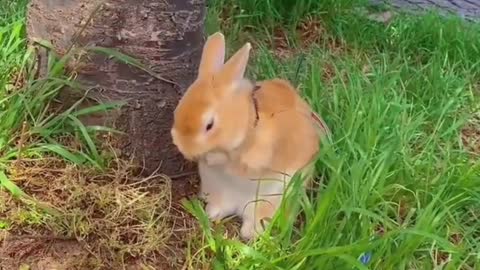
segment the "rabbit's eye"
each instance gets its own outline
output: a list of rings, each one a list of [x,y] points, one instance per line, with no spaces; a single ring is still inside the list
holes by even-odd
[[[206,131],[208,131],[212,129],[214,124],[213,117],[208,123],[206,126]]]

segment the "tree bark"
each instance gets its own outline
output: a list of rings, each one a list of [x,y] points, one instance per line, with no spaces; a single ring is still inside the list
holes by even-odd
[[[170,131],[174,109],[179,99],[194,78],[204,40],[203,27],[205,12],[205,0],[106,0],[98,10],[99,1],[85,0],[32,0],[28,12],[27,34],[30,41],[41,40],[51,41],[58,53],[65,53],[74,41],[78,46],[91,45],[113,48],[138,59],[151,68],[157,76],[153,76],[141,70],[102,55],[92,55],[87,62],[83,62],[78,73],[78,79],[90,88],[90,96],[103,101],[112,101],[125,100],[129,102],[115,118],[115,126],[125,131],[128,135],[121,145],[122,152],[143,164],[146,174],[157,170],[168,175],[179,174],[184,168],[184,161],[171,142]],[[89,18],[96,9],[93,19],[89,23]]]

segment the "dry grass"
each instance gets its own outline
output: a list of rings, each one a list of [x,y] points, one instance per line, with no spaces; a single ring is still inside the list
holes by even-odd
[[[291,58],[301,53],[308,53],[312,46],[317,46],[320,44],[324,45],[327,50],[333,55],[341,55],[350,50],[344,41],[327,34],[328,32],[324,25],[323,21],[321,19],[309,16],[298,24],[295,29],[295,32],[292,36],[292,33],[283,27],[276,27],[271,38],[270,43],[276,57],[280,59],[286,59]],[[265,43],[267,40],[261,40],[257,43]],[[290,40],[292,37],[296,37],[295,41]]]
[[[81,260],[77,258],[75,267],[114,269],[132,264],[156,265],[160,262],[167,267],[183,264],[183,246],[188,233],[194,226],[190,217],[182,213],[171,199],[171,181],[163,175],[155,175],[144,179],[135,175],[136,168],[128,162],[116,160],[111,164],[110,169],[103,173],[91,169],[70,165],[58,159],[49,159],[22,161],[14,165],[9,173],[11,178],[29,194],[43,204],[40,206],[16,200],[4,191],[0,191],[0,220],[9,228],[8,233],[2,236],[3,248],[0,253],[11,257],[10,264],[16,267],[28,257],[44,255],[48,243],[68,242],[70,247],[80,244],[82,250],[74,249],[76,253],[83,254]],[[13,252],[15,246],[24,246],[26,241],[33,250],[26,253]],[[62,261],[63,265],[67,264],[69,269],[75,265]]]
[[[461,135],[462,141],[467,150],[473,155],[479,158],[480,154],[480,113],[477,113],[469,122],[467,126],[462,129]]]

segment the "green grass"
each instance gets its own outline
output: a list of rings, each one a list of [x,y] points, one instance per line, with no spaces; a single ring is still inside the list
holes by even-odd
[[[111,49],[98,47],[74,48],[62,56],[57,55],[46,41],[36,45],[42,46],[47,50],[48,64],[45,76],[40,76],[35,63],[36,57],[34,48],[27,46],[25,28],[26,0],[0,1],[0,233],[2,242],[10,235],[50,235],[51,239],[45,239],[45,250],[41,248],[42,236],[35,252],[21,259],[16,252],[14,240],[0,247],[0,253],[12,256],[14,260],[36,261],[44,259],[50,248],[50,242],[60,239],[64,242],[81,241],[79,251],[87,259],[82,259],[70,254],[55,260],[66,263],[87,269],[123,268],[127,258],[145,256],[135,262],[142,264],[164,250],[171,233],[169,180],[162,176],[151,176],[149,184],[136,174],[136,169],[130,160],[126,161],[118,159],[112,149],[110,133],[119,132],[105,126],[88,126],[79,121],[82,117],[119,108],[124,102],[102,103],[86,107],[81,103],[87,98],[88,90],[75,80],[74,75],[68,72],[69,60],[86,51],[103,54],[149,72],[139,61]],[[69,100],[73,105],[67,106],[57,99],[60,92],[67,88],[80,96],[80,100]],[[7,260],[1,259],[0,269],[12,267]],[[105,141],[98,140],[99,135],[104,135]],[[34,263],[26,267],[35,267]]]
[[[98,145],[94,140],[95,134],[99,131],[111,131],[107,128],[94,126],[86,126],[81,123],[79,117],[98,112],[102,112],[117,108],[119,104],[101,104],[82,109],[78,107],[86,96],[86,90],[79,84],[72,81],[73,77],[66,72],[66,65],[76,51],[73,50],[61,58],[52,51],[48,52],[48,68],[47,75],[39,78],[36,64],[36,56],[33,48],[26,45],[25,28],[25,16],[26,0],[3,2],[0,6],[0,150],[0,170],[8,170],[11,162],[21,159],[40,158],[46,155],[55,154],[78,165],[92,165],[101,170],[105,165],[105,159],[99,154]],[[69,108],[63,108],[55,99],[63,88],[69,88],[85,96]],[[11,191],[20,192],[6,177],[2,177],[2,185]],[[65,140],[68,136],[70,141],[79,141],[77,149],[65,144]]]
[[[0,231],[12,229],[13,220],[5,214],[10,210],[4,207],[10,199],[5,196],[4,190],[14,197],[25,203],[24,218],[18,223],[25,224],[40,223],[50,216],[61,214],[49,205],[36,199],[34,194],[29,194],[17,183],[10,176],[16,172],[18,163],[25,160],[41,160],[49,157],[56,156],[78,166],[92,166],[101,170],[105,165],[105,158],[99,155],[94,139],[97,130],[106,130],[102,127],[89,127],[82,124],[78,119],[81,115],[112,109],[116,105],[106,104],[100,104],[81,110],[77,108],[81,100],[68,108],[63,108],[55,99],[61,90],[68,87],[81,93],[85,92],[79,84],[73,82],[71,77],[66,71],[66,62],[71,58],[70,54],[60,58],[52,52],[48,53],[49,62],[47,75],[39,78],[35,63],[36,56],[33,48],[27,46],[26,41],[25,24],[26,0],[2,1],[0,5],[0,196],[0,212],[2,217],[0,221]],[[76,148],[72,142],[78,142]]]
[[[480,265],[480,177],[479,154],[466,147],[460,135],[465,127],[479,129],[480,26],[465,23],[456,18],[442,18],[432,14],[422,17],[403,14],[397,16],[388,26],[368,20],[361,15],[362,2],[350,0],[307,1],[209,0],[207,27],[209,33],[221,29],[227,36],[229,47],[236,49],[246,41],[253,41],[254,49],[248,76],[257,80],[279,77],[286,78],[297,84],[305,97],[326,120],[333,132],[333,144],[323,145],[317,165],[317,173],[323,180],[319,190],[307,194],[299,188],[300,180],[294,182],[284,203],[300,210],[303,217],[300,223],[278,217],[263,237],[254,243],[246,244],[224,237],[221,226],[213,230],[198,202],[187,202],[188,208],[199,220],[204,233],[189,242],[187,266],[191,269],[478,269]],[[85,114],[116,108],[116,104],[104,104],[81,110],[76,102],[72,108],[58,108],[54,99],[64,86],[83,91],[64,69],[69,56],[59,57],[50,52],[49,76],[42,78],[36,77],[33,51],[25,45],[25,0],[0,2],[0,188],[18,196],[28,196],[21,187],[8,178],[16,160],[40,160],[54,154],[78,166],[87,165],[101,170],[107,162],[98,147],[96,132],[106,128],[84,126],[78,119]],[[134,253],[143,254],[159,248],[159,243],[166,240],[162,208],[143,187],[118,186],[113,180],[106,184],[84,181],[96,173],[89,171],[74,176],[54,174],[38,181],[44,183],[56,179],[53,192],[71,186],[64,215],[51,215],[29,205],[18,210],[14,219],[0,218],[0,231],[16,229],[22,224],[39,226],[64,235],[77,235],[85,239],[93,237],[122,256]],[[129,215],[137,216],[143,230],[136,229],[136,245],[122,235],[134,226],[122,218]],[[278,55],[279,38],[290,47],[287,57]],[[312,30],[300,27],[305,21],[316,22],[320,28]],[[123,172],[106,178],[124,182],[129,173]],[[109,51],[96,48],[97,52],[111,54],[127,62],[136,62]],[[11,213],[5,207],[7,199],[0,196],[0,213]],[[115,215],[120,220],[110,221],[111,214],[125,205],[130,206]],[[306,30],[315,37],[306,43],[302,36]],[[82,206],[92,203],[96,206],[85,211]],[[366,254],[372,255],[367,263],[361,263]],[[76,148],[64,141],[75,140]],[[45,177],[41,172],[34,177]]]
[[[217,269],[480,269],[480,174],[479,153],[473,153],[461,140],[462,129],[475,124],[474,114],[479,110],[480,25],[468,24],[456,18],[443,18],[432,13],[422,17],[400,13],[388,26],[368,20],[360,15],[352,1],[297,1],[299,8],[292,9],[290,1],[228,1],[214,0],[209,2],[208,29],[210,33],[220,29],[226,34],[231,46],[237,48],[246,40],[255,42],[249,75],[256,80],[283,77],[295,82],[312,105],[326,120],[333,132],[333,144],[323,146],[317,165],[318,173],[324,180],[320,189],[312,195],[301,192],[295,184],[284,203],[299,207],[304,218],[300,226],[294,226],[295,220],[283,220],[278,217],[265,235],[250,245],[224,238],[220,232],[210,233],[208,222],[201,223],[205,232],[203,239],[193,239],[192,245],[201,251],[192,251],[189,260],[192,270],[207,266]],[[304,19],[318,21],[326,30],[315,44],[304,47],[295,28]],[[280,58],[275,54],[272,36],[276,27],[286,27],[293,56]],[[201,220],[205,220],[203,210],[189,203],[187,208]],[[360,258],[367,253],[371,254],[370,262],[363,264]],[[329,45],[333,40],[342,45],[340,49]]]

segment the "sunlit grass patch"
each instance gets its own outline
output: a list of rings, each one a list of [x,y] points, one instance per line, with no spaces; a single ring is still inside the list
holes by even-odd
[[[289,79],[301,90],[304,96],[325,119],[333,132],[333,145],[323,145],[317,166],[322,185],[312,194],[295,191],[284,203],[300,207],[301,221],[278,218],[264,236],[254,243],[247,245],[237,240],[227,240],[214,231],[204,234],[204,249],[191,255],[192,268],[203,266],[233,269],[427,269],[475,269],[479,267],[480,211],[480,165],[470,146],[465,143],[465,127],[473,137],[478,132],[473,128],[478,110],[479,95],[478,86],[480,55],[480,26],[466,23],[456,18],[445,18],[432,13],[424,17],[398,13],[389,24],[374,22],[359,14],[354,5],[334,6],[312,8],[306,17],[295,9],[279,12],[283,8],[288,8],[285,2],[253,1],[233,1],[229,8],[220,1],[211,1],[210,14],[217,14],[225,24],[214,24],[212,15],[211,32],[221,28],[235,49],[250,38],[254,44],[249,76],[256,80],[280,77]],[[299,41],[298,28],[305,20],[318,21],[319,40],[306,47]],[[274,43],[275,27],[284,28],[291,51],[287,58],[277,54]],[[190,206],[189,210],[202,220],[202,211]],[[299,1],[298,7],[313,4],[308,1]],[[340,54],[334,43],[344,46]],[[226,9],[233,12],[223,18]]]

